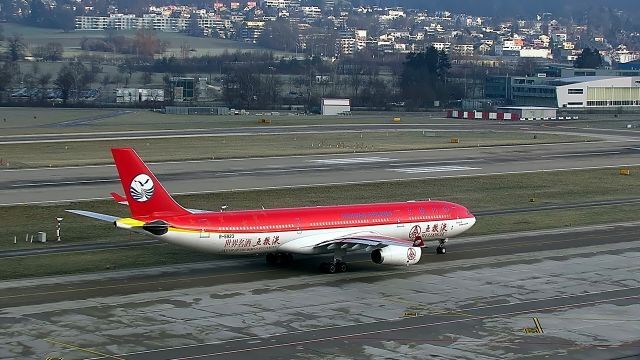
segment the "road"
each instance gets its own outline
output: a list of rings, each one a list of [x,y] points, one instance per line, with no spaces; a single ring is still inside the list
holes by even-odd
[[[350,257],[352,272],[330,276],[314,271],[321,257],[300,257],[289,268],[270,268],[257,258],[237,258],[158,268],[0,282],[0,331],[0,358],[19,358],[56,355],[69,359],[193,359],[198,358],[232,359],[256,358],[265,359],[387,358],[408,359],[430,357],[465,359],[504,359],[562,357],[569,359],[631,357],[640,355],[640,304],[640,282],[636,276],[640,268],[640,222],[457,239],[445,256],[428,253],[416,267],[391,268],[374,265],[364,256]],[[525,334],[522,329],[533,327],[532,317],[539,317],[543,334]]]
[[[149,164],[151,168],[171,193],[178,194],[224,191],[357,183],[464,176],[471,176],[604,167],[630,166],[640,164],[640,139],[625,138],[621,140],[607,140],[590,143],[573,143],[477,147],[457,149],[445,149],[387,152],[376,152],[363,154],[296,156],[219,160],[184,161]],[[9,170],[0,170],[0,205],[49,203],[108,198],[110,192],[115,191],[121,193],[122,189],[116,178],[115,168],[111,165]]]

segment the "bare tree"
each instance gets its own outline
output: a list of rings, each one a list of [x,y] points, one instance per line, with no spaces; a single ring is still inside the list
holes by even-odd
[[[66,104],[70,96],[71,92],[77,85],[77,80],[76,75],[73,69],[69,66],[63,66],[60,70],[57,77],[54,81],[55,86],[61,91],[63,103]]]
[[[41,100],[44,100],[46,95],[46,89],[48,85],[51,80],[52,76],[50,73],[43,73],[38,77],[37,81],[40,89],[41,95]]]
[[[143,85],[147,85],[151,83],[152,81],[152,74],[149,72],[143,72],[140,77],[140,80]]]
[[[46,61],[60,61],[63,57],[64,49],[61,43],[57,42],[50,42],[42,46],[38,46],[34,48],[32,52],[35,57],[41,58]]]
[[[9,60],[13,62],[23,59],[24,57],[26,47],[21,36],[17,34],[15,34],[8,39],[7,50],[7,55]]]

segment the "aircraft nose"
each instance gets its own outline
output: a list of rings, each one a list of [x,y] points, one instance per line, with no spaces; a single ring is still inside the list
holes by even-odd
[[[469,219],[469,228],[471,228],[476,222],[476,217],[472,215],[471,216]]]

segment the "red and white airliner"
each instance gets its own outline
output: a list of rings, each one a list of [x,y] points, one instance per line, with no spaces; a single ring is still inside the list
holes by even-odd
[[[425,241],[438,241],[437,254],[444,254],[448,238],[461,234],[473,226],[477,219],[464,207],[454,203],[442,201],[416,201],[372,204],[213,212],[200,210],[186,209],[177,204],[135,152],[128,148],[115,148],[112,153],[126,197],[113,193],[114,200],[129,205],[131,217],[123,218],[81,210],[68,210],[72,213],[114,223],[115,227],[153,236],[165,242],[211,253],[230,254],[266,254],[267,264],[278,264],[290,262],[293,254],[333,254],[333,261],[322,264],[322,269],[328,273],[343,272],[348,269],[343,257],[349,252],[358,250],[370,252],[372,261],[377,264],[411,266],[420,260]]]

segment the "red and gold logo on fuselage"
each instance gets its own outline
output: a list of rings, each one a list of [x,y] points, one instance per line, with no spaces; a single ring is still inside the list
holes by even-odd
[[[407,259],[410,261],[412,261],[416,259],[416,250],[413,248],[408,248],[407,255]]]

